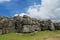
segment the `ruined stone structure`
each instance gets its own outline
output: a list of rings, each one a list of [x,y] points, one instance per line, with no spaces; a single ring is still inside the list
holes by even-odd
[[[27,33],[38,32],[48,30],[52,31],[56,30],[60,30],[60,23],[54,23],[50,20],[47,20],[41,21],[34,18],[32,18],[28,16],[24,15],[23,17],[19,16],[11,17],[2,17],[4,16],[0,17],[0,34],[4,34],[13,32],[18,33]]]
[[[42,21],[40,22],[41,26],[41,30],[51,30],[49,31],[53,30],[51,31],[55,30],[55,28],[53,22],[50,20],[44,20],[46,21]]]

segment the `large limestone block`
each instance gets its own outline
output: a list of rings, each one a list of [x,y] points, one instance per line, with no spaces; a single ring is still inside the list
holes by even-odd
[[[31,19],[27,18],[23,18],[22,24],[26,25],[24,24],[30,24],[31,25],[33,21]]]
[[[31,25],[23,25],[23,32],[27,32],[27,33],[31,32]]]
[[[23,25],[23,32],[31,32],[40,31],[42,29],[38,26],[40,25]]]
[[[51,23],[51,27],[50,28],[52,31],[56,29],[55,28],[53,23]]]
[[[0,34],[2,34],[2,29],[0,29]]]
[[[56,30],[60,30],[60,23],[54,23],[55,28]]]
[[[40,31],[42,29],[38,26],[40,25],[32,25],[32,29],[31,27],[32,31],[36,32],[34,31]]]

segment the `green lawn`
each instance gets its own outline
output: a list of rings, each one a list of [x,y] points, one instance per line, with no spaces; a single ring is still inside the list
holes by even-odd
[[[58,31],[44,31],[36,33],[25,34],[21,34],[20,32],[20,34],[12,33],[1,35],[0,36],[0,40],[46,40],[48,38],[60,38],[60,31],[56,30]]]

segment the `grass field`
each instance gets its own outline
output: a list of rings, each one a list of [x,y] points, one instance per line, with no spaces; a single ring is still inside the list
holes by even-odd
[[[25,34],[20,34],[22,33],[19,34],[15,33],[3,34],[5,35],[0,35],[0,40],[60,40],[60,31],[56,30],[58,31],[44,31],[36,33],[32,33],[28,34],[29,33]]]

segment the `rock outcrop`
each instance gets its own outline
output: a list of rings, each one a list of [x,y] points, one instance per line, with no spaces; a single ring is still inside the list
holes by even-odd
[[[41,26],[41,30],[55,30],[55,28],[53,22],[50,20],[44,20],[46,21],[42,21],[40,22]]]
[[[0,34],[4,34],[13,32],[20,33],[25,33],[38,32],[48,30],[52,31],[56,30],[60,30],[60,23],[54,23],[50,20],[46,20],[42,21],[35,19],[37,18],[32,18],[28,16],[24,15],[23,17],[19,16],[11,17],[2,17],[4,16],[0,17]]]

